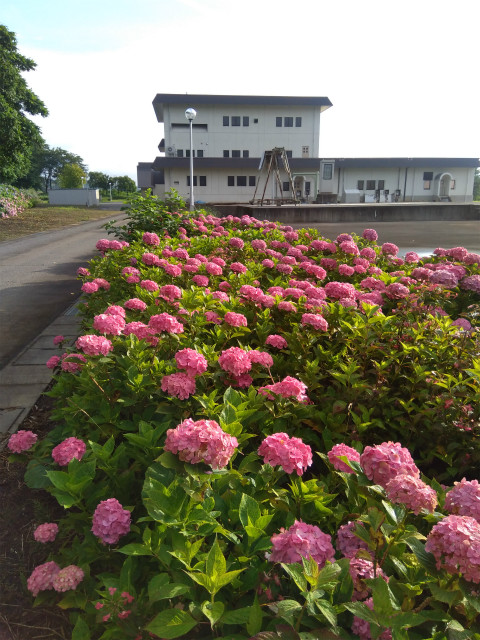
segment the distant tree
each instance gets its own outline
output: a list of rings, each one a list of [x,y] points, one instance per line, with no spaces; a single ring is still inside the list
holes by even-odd
[[[128,193],[132,193],[136,191],[136,184],[134,180],[127,176],[115,177],[116,186],[117,190],[123,192]]]
[[[92,171],[94,172],[89,172],[88,177],[88,182],[90,187],[94,189],[98,189],[107,190],[109,189],[109,182],[113,180],[107,175],[101,172],[96,172]]]
[[[82,167],[75,163],[65,165],[61,171],[58,176],[58,181],[61,188],[80,188],[83,186],[83,182],[86,178],[86,173]]]
[[[28,86],[21,73],[35,69],[36,64],[33,60],[23,56],[18,52],[16,36],[3,25],[0,25],[0,182],[11,183],[20,178],[27,175],[31,165],[32,150],[42,142],[39,127],[30,120],[26,114],[48,116],[48,111],[45,105]]]
[[[42,140],[41,144],[36,144],[33,149],[31,159],[31,166],[27,175],[15,182],[15,186],[29,188],[33,188],[46,191],[55,185],[59,174],[67,164],[78,164],[86,173],[87,167],[82,158],[77,155],[60,148],[51,148]]]
[[[480,201],[480,169],[477,168],[475,174],[474,179],[473,200],[476,201]]]

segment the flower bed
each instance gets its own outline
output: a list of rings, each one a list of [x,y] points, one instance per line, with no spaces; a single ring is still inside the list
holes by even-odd
[[[175,223],[175,238],[147,231],[131,242],[103,239],[97,245],[100,255],[78,271],[84,280],[83,329],[75,348],[48,362],[58,373],[55,388],[57,427],[41,442],[27,432],[14,435],[9,446],[18,454],[31,456],[25,476],[29,487],[47,489],[67,511],[59,523],[42,523],[35,538],[48,546],[55,537],[61,549],[30,575],[27,586],[38,599],[71,609],[76,638],[228,638],[239,640],[338,638],[446,638],[451,629],[460,638],[480,638],[478,626],[480,577],[480,488],[475,477],[480,462],[479,427],[478,296],[480,292],[480,257],[461,248],[439,249],[425,261],[412,252],[400,260],[395,244],[376,245],[376,231],[366,229],[362,237],[343,234],[331,242],[314,232],[248,218],[219,218],[203,212]]]
[[[28,190],[18,189],[10,185],[0,184],[0,210],[1,218],[15,217],[29,207],[33,206],[33,202],[38,198],[37,194],[32,190]]]

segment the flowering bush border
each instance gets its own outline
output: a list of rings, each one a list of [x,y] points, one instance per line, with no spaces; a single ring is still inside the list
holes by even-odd
[[[32,457],[25,472],[27,485],[48,490],[67,511],[58,525],[59,552],[30,578],[33,594],[71,609],[76,636],[84,638],[230,638],[239,639],[338,637],[443,638],[450,628],[461,637],[479,637],[477,585],[480,581],[480,527],[475,503],[480,497],[477,480],[467,478],[480,459],[479,434],[478,294],[480,290],[480,257],[461,248],[439,249],[425,261],[411,252],[403,261],[392,243],[376,246],[376,232],[367,229],[361,237],[342,234],[332,242],[316,233],[247,217],[217,217],[204,211],[175,225],[175,235],[142,227],[130,241],[102,239],[97,245],[100,255],[78,273],[84,280],[84,335],[77,340],[78,353],[66,353],[48,364],[58,371],[55,388],[57,427],[40,443],[27,434],[12,441],[12,451]],[[48,543],[50,529],[38,535]],[[68,589],[62,599],[52,593]]]

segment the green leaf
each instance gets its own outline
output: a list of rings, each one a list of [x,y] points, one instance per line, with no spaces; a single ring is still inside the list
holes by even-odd
[[[294,581],[301,592],[307,592],[307,581],[303,573],[303,567],[297,563],[287,564],[282,563],[281,566],[286,572]]]
[[[137,556],[143,556],[152,555],[151,550],[144,545],[139,543],[131,543],[121,548],[116,550],[117,552],[122,553],[126,555]]]
[[[90,640],[91,637],[88,625],[83,618],[78,617],[72,632],[71,640]]]
[[[255,499],[250,496],[246,494],[242,494],[239,509],[239,517],[240,521],[244,528],[250,524],[254,525],[261,516],[261,512],[260,507],[258,503]]]
[[[206,561],[206,574],[211,578],[213,582],[216,582],[216,579],[224,575],[226,570],[226,562],[219,545],[217,538],[208,554]]]
[[[372,588],[372,592],[375,611],[379,617],[392,615],[394,611],[399,611],[400,606],[387,583],[382,577],[375,578],[366,580],[366,583]]]
[[[168,609],[159,613],[146,627],[147,630],[160,637],[168,640],[180,637],[190,631],[197,623],[195,619],[187,612],[179,609]]]
[[[248,621],[246,625],[247,632],[252,636],[256,634],[261,630],[263,614],[260,605],[259,606],[257,595],[255,596],[253,604],[250,609],[250,613]]]
[[[269,605],[269,608],[278,616],[282,618],[292,626],[294,626],[294,616],[295,612],[302,609],[302,605],[294,600],[287,599],[285,600],[276,602]]]
[[[342,570],[338,564],[334,563],[332,564],[327,564],[320,572],[317,580],[316,589],[324,587],[329,584],[335,584],[338,576]]]
[[[221,618],[225,608],[225,605],[220,601],[212,603],[206,601],[201,605],[201,609],[205,616],[209,619],[212,629],[217,621]]]
[[[439,572],[436,567],[436,562],[434,556],[430,553],[425,551],[425,544],[423,543],[415,537],[412,536],[404,540],[413,552],[422,566],[435,576],[439,576]]]
[[[148,595],[151,602],[156,602],[156,594],[159,589],[169,583],[169,575],[165,573],[154,576],[149,582],[148,587]]]
[[[24,477],[25,484],[32,489],[47,489],[51,487],[51,483],[47,475],[48,467],[42,464],[35,459],[29,460]]]
[[[244,607],[239,609],[231,611],[228,611],[222,616],[221,621],[222,624],[240,625],[244,624],[249,620],[250,612],[251,607]]]
[[[374,612],[366,605],[360,602],[353,602],[349,603],[344,603],[341,605],[356,616],[370,623],[377,624],[378,626],[378,620]]]
[[[331,626],[336,626],[337,622],[337,618],[335,609],[329,601],[319,599],[321,600],[315,600],[315,604],[316,606],[327,621]]]
[[[433,583],[428,585],[431,592],[435,599],[445,603],[451,606],[458,603],[462,599],[463,595],[459,589],[449,590],[440,588],[437,584]]]

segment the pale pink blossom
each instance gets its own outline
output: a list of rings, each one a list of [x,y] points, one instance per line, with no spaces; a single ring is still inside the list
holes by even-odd
[[[175,353],[175,358],[178,368],[185,370],[188,375],[193,377],[197,375],[202,375],[207,370],[208,364],[204,356],[195,350],[190,348],[186,348]]]
[[[343,556],[351,558],[356,556],[357,551],[362,550],[367,551],[371,555],[367,542],[363,540],[354,533],[357,525],[362,525],[363,523],[359,521],[356,522],[350,521],[345,524],[340,526],[337,532],[337,538],[336,547]]]
[[[101,314],[94,317],[93,328],[97,331],[104,334],[113,335],[120,335],[125,327],[125,321],[123,317],[119,315],[111,315],[104,313],[106,314]]]
[[[382,244],[381,249],[383,254],[386,255],[396,256],[398,254],[399,248],[395,244],[386,242],[388,243],[386,243]]]
[[[107,291],[109,290],[111,285],[110,284],[106,279],[102,278],[96,278],[91,282],[99,287]]]
[[[130,530],[131,516],[130,511],[124,509],[118,500],[113,498],[99,502],[96,508],[93,517],[92,533],[100,539],[103,544],[116,544],[122,536],[128,534]]]
[[[453,488],[446,494],[445,503],[445,508],[449,513],[458,515],[474,517],[480,524],[480,483],[476,480],[467,481],[465,477],[459,482],[455,482]]]
[[[37,434],[36,434],[29,430],[20,430],[10,436],[9,440],[7,445],[10,450],[15,453],[22,453],[22,452],[30,449],[36,442],[38,438]]]
[[[185,400],[195,393],[196,388],[195,379],[185,373],[179,372],[181,373],[175,373],[163,376],[161,383],[162,391],[172,396],[177,397],[182,400]]]
[[[243,263],[237,262],[233,262],[230,264],[230,268],[233,272],[238,273],[245,273],[247,272],[247,268]]]
[[[195,422],[188,418],[181,423],[174,429],[168,429],[165,444],[165,450],[177,454],[181,460],[195,464],[201,462],[208,464],[214,469],[220,469],[226,467],[238,444],[237,439],[224,432],[215,420],[200,420]]]
[[[55,523],[45,523],[40,525],[35,529],[34,534],[34,539],[38,542],[45,543],[54,541],[58,532],[58,525]]]
[[[391,502],[403,504],[410,510],[417,515],[424,509],[433,513],[437,504],[437,495],[434,489],[430,487],[419,478],[404,474],[399,474],[394,477],[386,484],[385,489],[388,498]]]
[[[137,298],[133,298],[128,300],[124,303],[124,307],[127,309],[132,310],[136,310],[143,311],[147,308],[147,304],[143,301]]]
[[[231,326],[236,327],[247,326],[247,318],[242,314],[229,311],[224,315],[224,321]]]
[[[229,349],[222,351],[218,361],[221,368],[237,377],[244,373],[248,372],[251,368],[251,362],[247,352],[239,347],[230,347]]]
[[[62,359],[58,356],[53,356],[46,361],[46,366],[50,369],[55,369],[60,364],[61,360]]]
[[[160,287],[159,292],[159,297],[171,302],[182,297],[182,290],[175,285],[169,284]]]
[[[197,275],[193,276],[192,281],[198,286],[203,287],[207,287],[209,283],[209,281],[208,277],[201,275]]]
[[[254,350],[250,350],[252,351],[247,352],[250,360],[252,364],[259,364],[264,367],[269,368],[273,367],[273,359],[271,355],[267,352],[260,351]]]
[[[154,246],[158,246],[160,244],[160,240],[159,236],[155,233],[151,232],[145,232],[142,237],[142,241],[146,244]]]
[[[390,441],[378,445],[366,447],[360,457],[360,463],[367,477],[375,483],[385,487],[392,478],[399,474],[404,474],[419,478],[420,473],[416,466],[408,449],[402,447],[400,443],[394,443]]]
[[[75,458],[80,461],[83,457],[86,451],[86,443],[75,437],[69,437],[52,449],[51,455],[55,462],[61,466],[67,466],[71,460]]]
[[[98,291],[99,287],[97,283],[91,282],[86,282],[81,286],[81,291],[84,293],[90,294],[95,292]]]
[[[311,556],[321,568],[325,565],[327,561],[331,562],[334,558],[334,551],[331,541],[331,536],[322,532],[319,527],[305,523],[301,521],[295,521],[293,525],[287,530],[282,528],[279,533],[272,536],[271,540],[273,547],[271,552],[268,558],[270,562],[278,562],[288,564],[297,563],[301,563],[302,557],[307,559]]]
[[[384,292],[387,297],[394,300],[398,299],[402,299],[408,297],[409,293],[409,289],[405,286],[399,282],[395,282],[390,284],[386,287]]]
[[[215,324],[222,324],[223,321],[217,313],[212,311],[208,311],[205,313],[205,317],[207,321],[208,322],[212,322]]]
[[[352,284],[343,282],[331,281],[326,284],[324,288],[326,293],[327,297],[339,299],[342,298],[355,298],[357,292],[355,288]]]
[[[57,572],[53,580],[53,587],[56,592],[64,592],[70,590],[75,590],[78,585],[84,578],[84,571],[79,567],[75,565],[70,565]]]
[[[61,362],[61,370],[70,373],[75,373],[79,372],[87,361],[85,357],[81,354],[75,353],[66,353],[62,355]]]
[[[365,600],[371,593],[371,588],[368,587],[365,580],[377,577],[381,577],[388,583],[388,578],[380,567],[376,566],[376,572],[372,560],[359,557],[351,557],[349,565],[349,572],[353,582],[354,590],[352,597],[352,601]]]
[[[360,456],[359,452],[343,443],[338,444],[334,445],[327,455],[330,462],[335,469],[347,473],[355,473],[355,471],[339,457],[346,457],[348,461],[360,462]]]
[[[273,347],[279,349],[287,348],[288,344],[286,340],[286,339],[279,335],[275,334],[270,334],[266,339],[265,344]]]
[[[347,277],[352,276],[355,272],[355,268],[349,265],[345,264],[339,264],[338,267],[339,274]]]
[[[362,237],[370,241],[376,241],[378,238],[378,233],[373,229],[365,229],[363,232]]]
[[[27,589],[36,597],[40,591],[51,590],[53,587],[54,578],[60,570],[59,565],[53,561],[49,561],[36,567],[30,576],[27,581]]]
[[[184,331],[184,325],[178,321],[175,317],[167,313],[163,313],[151,316],[148,323],[149,328],[156,332],[156,333],[165,332],[176,334],[183,333]]]
[[[174,277],[179,277],[182,273],[182,268],[180,265],[176,264],[167,263],[163,265],[163,268],[166,274],[171,276]]]
[[[460,574],[465,580],[480,584],[480,525],[477,520],[469,516],[455,515],[449,515],[435,524],[427,537],[425,550],[433,554],[435,558],[437,569],[443,569],[454,575]]]
[[[265,438],[258,449],[258,453],[263,459],[265,463],[273,467],[280,466],[285,472],[290,474],[296,472],[300,477],[304,472],[312,463],[312,452],[310,446],[303,443],[300,438],[290,437],[285,433],[276,433]]]
[[[81,336],[77,339],[76,344],[77,348],[83,351],[87,355],[94,356],[101,355],[105,356],[114,348],[110,340],[104,337],[91,334],[86,334],[88,335]]]
[[[145,280],[141,280],[140,285],[140,287],[146,290],[146,291],[153,292],[157,291],[159,289],[159,285],[154,281],[147,279]]]
[[[282,381],[259,388],[258,392],[272,399],[273,399],[272,393],[279,395],[285,398],[293,398],[302,403],[308,402],[308,398],[306,394],[307,386],[299,380],[291,376],[287,376]]]
[[[306,313],[302,315],[301,323],[305,326],[308,325],[312,326],[315,330],[327,331],[329,326],[327,322],[324,317],[318,314]]]

